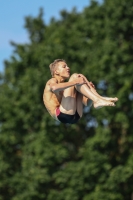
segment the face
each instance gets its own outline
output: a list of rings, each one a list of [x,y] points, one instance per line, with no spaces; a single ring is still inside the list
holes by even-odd
[[[65,62],[60,62],[59,61],[58,66],[55,72],[56,73],[60,76],[67,79],[68,78],[70,77],[70,69]]]

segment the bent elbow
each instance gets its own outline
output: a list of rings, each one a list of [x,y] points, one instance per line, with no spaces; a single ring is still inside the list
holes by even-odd
[[[56,92],[57,90],[56,86],[52,86],[51,89],[52,92]]]

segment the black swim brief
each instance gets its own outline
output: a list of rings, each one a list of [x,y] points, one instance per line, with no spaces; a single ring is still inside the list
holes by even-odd
[[[80,117],[77,111],[76,112],[74,115],[71,115],[63,113],[58,109],[60,108],[57,108],[56,111],[56,115],[60,122],[67,124],[68,123],[69,124],[73,124],[77,123],[80,118]]]

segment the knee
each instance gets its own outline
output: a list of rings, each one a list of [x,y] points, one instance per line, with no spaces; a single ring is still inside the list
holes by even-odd
[[[72,74],[69,80],[71,80],[71,81],[79,77],[77,76],[80,74],[75,73],[73,74]]]

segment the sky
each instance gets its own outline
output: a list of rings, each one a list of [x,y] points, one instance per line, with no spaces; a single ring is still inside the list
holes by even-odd
[[[43,8],[44,14],[44,20],[47,25],[52,17],[59,19],[60,14],[60,11],[64,9],[68,11],[71,11],[73,7],[77,7],[77,11],[81,12],[84,8],[85,7],[89,6],[89,4],[90,0],[66,0],[68,1],[62,0],[11,0],[13,1],[8,0],[4,0],[1,4],[0,9],[0,72],[3,72],[4,68],[4,60],[7,59],[8,61],[13,52],[13,48],[10,44],[10,41],[14,41],[16,43],[21,44],[28,42],[28,35],[25,28],[24,27],[24,22],[25,22],[24,18],[27,16],[31,16],[35,17],[38,15],[40,7],[41,8]]]

